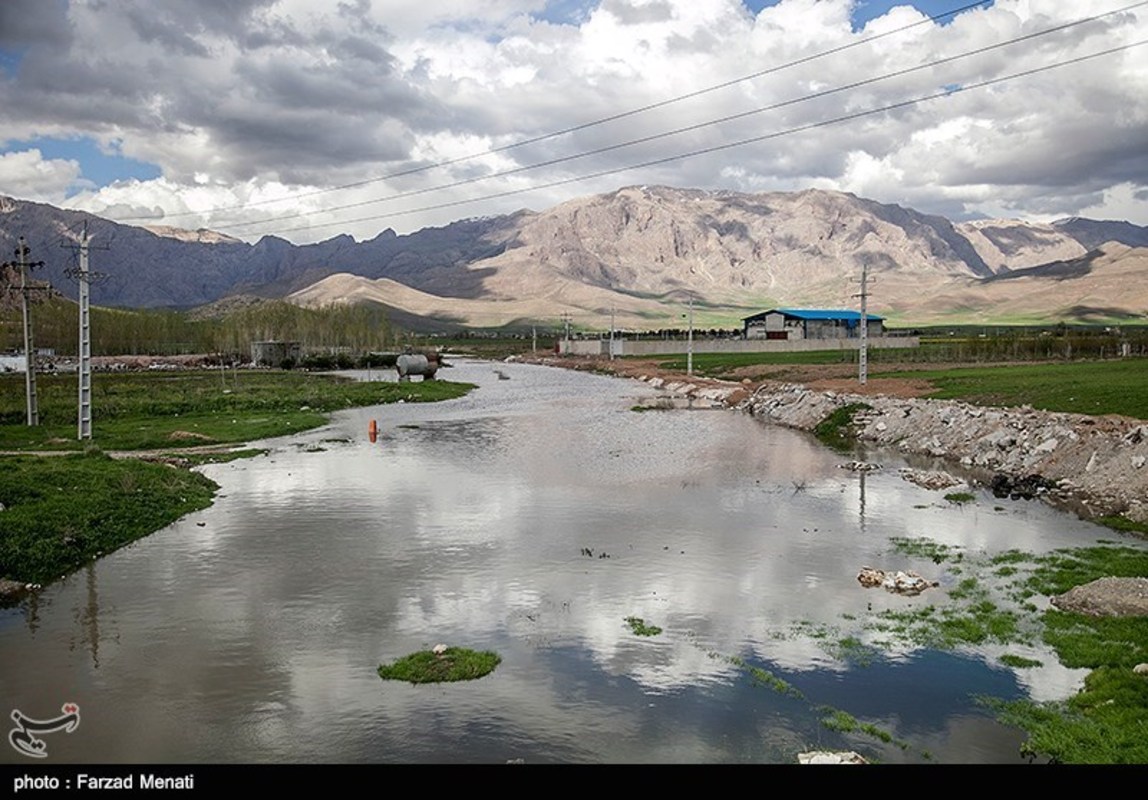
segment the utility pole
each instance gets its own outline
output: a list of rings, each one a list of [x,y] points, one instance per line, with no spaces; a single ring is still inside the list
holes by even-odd
[[[692,377],[693,373],[693,295],[691,291],[689,299],[688,337],[687,348],[687,375]]]
[[[537,353],[537,333],[536,326],[532,326],[532,353]]]
[[[611,310],[610,324],[609,345],[609,359],[613,361],[615,354],[615,309],[612,305]]]
[[[25,238],[20,236],[15,254],[16,262],[4,263],[4,267],[16,267],[20,273],[20,289],[22,300],[22,312],[25,358],[26,392],[26,417],[28,426],[35,426],[39,425],[36,379],[36,359],[29,296],[32,291],[45,291],[44,287],[28,286],[28,271],[44,265],[44,261],[32,262],[27,261],[30,250],[27,246]]]
[[[91,380],[90,302],[90,278],[88,256],[88,242],[87,225],[85,221],[80,242],[79,290],[79,321],[78,408],[78,440],[90,440],[92,435]]]
[[[89,239],[85,220],[82,230],[79,246],[79,268],[75,270],[68,270],[67,275],[78,281],[79,315],[77,438],[81,441],[92,439],[91,355],[90,292],[91,282],[107,277],[101,274],[91,272],[89,268]]]
[[[570,312],[563,312],[562,316],[565,328],[565,347],[563,355],[568,356],[570,355]]]
[[[864,386],[867,382],[867,351],[868,345],[867,338],[867,318],[868,278],[867,271],[868,261],[866,257],[862,256],[862,273],[860,281],[861,292],[853,297],[860,297],[860,326],[859,335],[860,339],[859,354],[859,383]]]

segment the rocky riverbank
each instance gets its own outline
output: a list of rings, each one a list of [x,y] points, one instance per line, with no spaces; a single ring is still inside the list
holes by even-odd
[[[1030,407],[1008,408],[982,407],[963,402],[819,392],[800,386],[763,387],[739,405],[743,410],[777,424],[810,431],[834,411],[847,405],[864,404],[853,417],[856,439],[905,453],[948,459],[997,478],[992,485],[1000,492],[1045,495],[1050,499],[1080,502],[1082,514],[1090,517],[1120,514],[1135,522],[1148,523],[1148,423],[1116,416],[1101,417],[1034,410]]]
[[[1148,524],[1148,422],[1119,416],[1094,416],[1037,410],[1027,406],[1008,408],[979,406],[964,402],[878,394],[871,384],[866,394],[818,390],[799,384],[769,382],[756,386],[747,381],[739,383],[673,374],[634,362],[542,358],[538,361],[572,368],[602,370],[637,379],[685,402],[719,404],[739,409],[772,423],[810,432],[837,409],[852,405],[865,405],[853,415],[853,433],[858,441],[904,454],[940,459],[957,465],[1001,495],[1040,497],[1089,518],[1119,515],[1141,525]]]
[[[735,407],[772,423],[810,432],[837,409],[852,405],[863,405],[853,416],[853,431],[858,441],[907,454],[950,460],[970,470],[1001,494],[1043,497],[1090,518],[1119,514],[1136,523],[1148,523],[1148,423],[1115,415],[1099,417],[1036,410],[1030,407],[1009,408],[981,407],[964,402],[880,396],[814,390],[798,384],[763,385],[750,394],[742,384],[643,375],[638,378],[668,393]]]

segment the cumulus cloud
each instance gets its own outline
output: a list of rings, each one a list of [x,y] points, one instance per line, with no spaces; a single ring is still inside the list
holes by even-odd
[[[31,200],[59,204],[66,198],[70,190],[81,184],[81,167],[76,161],[60,159],[44,159],[37,148],[0,154],[0,187],[10,195]]]
[[[346,0],[335,4],[313,0],[174,0],[170,3],[24,0],[0,6],[0,37],[0,48],[20,47],[19,70],[0,78],[0,124],[23,135],[78,135],[118,142],[124,155],[160,166],[163,179],[90,192],[76,201],[165,208],[175,224],[269,223],[231,231],[242,236],[281,231],[300,241],[347,232],[366,238],[389,226],[403,231],[465,217],[544,207],[572,196],[639,183],[742,190],[836,188],[961,218],[999,212],[1023,215],[1113,210],[1148,225],[1148,46],[840,123],[825,121],[1053,64],[1148,38],[1148,10],[1137,8],[1019,44],[802,102],[810,94],[912,68],[1119,7],[1122,0],[1003,0],[937,25],[906,3],[854,30],[855,0],[782,0],[754,15],[738,0],[591,0],[548,17],[545,0],[497,0],[491,3]],[[440,187],[645,137],[660,138],[543,168],[434,191]],[[262,191],[287,196],[349,184],[355,188],[255,208],[235,209]],[[778,104],[782,107],[667,137],[661,133]],[[769,69],[884,34],[870,43],[773,73]],[[759,72],[768,73],[668,106],[660,102]],[[567,128],[569,134],[506,150],[500,148]],[[181,196],[210,186],[217,205]],[[656,107],[599,125],[584,124],[648,105]],[[275,224],[273,212],[312,214]],[[620,172],[584,181],[575,178],[612,170]]]

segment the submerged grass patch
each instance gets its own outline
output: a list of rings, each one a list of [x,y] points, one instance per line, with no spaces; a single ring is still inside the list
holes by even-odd
[[[1034,595],[1056,595],[1103,577],[1148,577],[1148,550],[1109,544],[1073,549],[1063,549],[1039,556],[1012,549],[986,559],[971,559],[965,564],[973,573],[948,592],[955,605],[948,607],[931,606],[879,613],[866,627],[889,633],[893,641],[906,641],[940,649],[990,642],[1031,644],[1037,636],[1054,650],[1059,661],[1066,667],[1092,669],[1082,690],[1064,703],[983,700],[1006,723],[1017,725],[1030,735],[1023,747],[1025,753],[1067,763],[1148,763],[1148,679],[1131,672],[1134,665],[1148,661],[1148,617],[1095,617],[1056,610],[1041,611],[1027,599]],[[1018,604],[1016,611],[997,607],[990,589],[976,577],[988,572],[999,578],[997,590]],[[1013,654],[1002,655],[999,662],[1016,670],[1042,666],[1040,661]],[[919,543],[911,546],[918,554],[928,553],[928,548]]]
[[[944,495],[944,499],[954,504],[963,504],[970,503],[975,501],[975,495],[968,492],[953,492]]]
[[[711,652],[710,657],[720,659],[745,671],[750,677],[754,685],[770,689],[780,694],[787,695],[799,699],[804,699],[803,693],[793,685],[762,668],[750,664],[743,658],[736,656],[725,656]]]
[[[903,555],[926,558],[938,564],[948,561],[955,563],[963,562],[964,554],[954,547],[925,538],[895,537],[890,537],[894,552]]]
[[[825,715],[821,720],[823,726],[831,730],[843,733],[863,733],[883,742],[895,744],[903,750],[909,747],[909,743],[896,738],[889,732],[870,723],[862,723],[850,714],[842,710],[830,707],[822,707],[822,711]]]
[[[919,645],[944,650],[952,649],[963,644],[979,645],[988,642],[1010,643],[1030,641],[1020,628],[1020,618],[1016,613],[998,608],[991,601],[984,600],[966,607],[950,607],[938,608],[932,605],[910,610],[886,610],[877,615],[877,621],[870,624],[873,629],[890,634]]]
[[[449,647],[439,653],[429,650],[415,652],[378,668],[379,677],[385,680],[396,680],[409,682],[413,684],[451,682],[478,679],[492,672],[501,661],[501,657],[493,651],[477,651],[465,648]]]
[[[1034,559],[1037,566],[1024,586],[1036,593],[1050,595],[1060,594],[1074,587],[1106,576],[1119,577],[1135,577],[1148,576],[1148,551],[1127,547],[1096,546],[1076,549],[1061,549]]]
[[[1098,518],[1094,520],[1100,524],[1115,530],[1129,533],[1148,534],[1148,523],[1144,522],[1137,522],[1120,515],[1111,515]]]

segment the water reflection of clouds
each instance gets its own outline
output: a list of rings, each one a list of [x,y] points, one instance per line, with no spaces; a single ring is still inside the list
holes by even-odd
[[[780,761],[818,725],[809,703],[790,706],[768,689],[747,689],[748,677],[724,657],[737,656],[803,685],[814,683],[809,702],[826,701],[821,688],[864,681],[874,673],[843,659],[832,644],[846,634],[874,643],[881,635],[861,628],[868,613],[948,602],[943,588],[913,600],[862,588],[855,580],[859,567],[910,568],[952,584],[960,578],[949,566],[895,553],[890,537],[924,537],[975,553],[1016,548],[1035,552],[1092,541],[1093,528],[1038,505],[986,498],[963,510],[899,478],[894,465],[865,477],[863,509],[860,476],[836,468],[842,458],[803,436],[724,411],[632,413],[633,384],[510,364],[510,381],[493,380],[460,402],[346,412],[312,443],[342,432],[353,441],[324,444],[322,453],[281,442],[269,457],[203,468],[225,487],[215,506],[99,563],[99,673],[87,653],[67,653],[68,644],[91,645],[91,615],[63,621],[49,613],[34,638],[0,625],[0,632],[45,674],[21,675],[10,662],[0,674],[22,697],[45,696],[45,687],[100,683],[90,713],[117,736],[86,751],[94,760],[249,759],[358,760],[508,758],[539,751],[542,760],[736,760],[741,749],[759,759],[770,735]],[[500,650],[506,660],[495,674],[471,687],[380,686],[373,664],[439,642]],[[969,647],[959,668],[992,674],[999,684],[1020,684],[1036,699],[1062,699],[1078,687],[1079,671],[1065,670],[1044,647]],[[995,752],[977,749],[976,735],[1000,736],[991,723],[940,718],[913,723],[916,736],[950,759],[993,760]],[[910,726],[894,690],[875,683],[873,718]],[[905,645],[880,654],[880,668],[903,667],[912,677],[922,650]],[[636,637],[623,620],[633,614],[665,629],[657,638]],[[998,663],[1005,652],[1042,660],[1046,666],[1012,672]],[[85,608],[85,585],[60,586],[63,610]],[[385,435],[375,447],[365,442],[365,420],[378,417]],[[328,739],[308,750],[300,731],[327,730]],[[114,707],[124,720],[122,732],[107,719]],[[156,719],[155,698],[163,698],[170,711]]]

